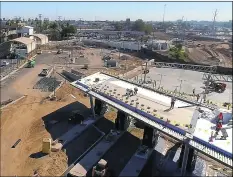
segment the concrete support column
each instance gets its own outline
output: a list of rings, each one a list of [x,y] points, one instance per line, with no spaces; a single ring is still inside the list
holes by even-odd
[[[187,163],[188,159],[189,151],[189,144],[188,146],[189,140],[186,140],[184,141],[185,145],[184,153],[182,162],[181,173],[182,176],[185,176],[186,172]]]
[[[144,128],[144,133],[142,141],[142,145],[144,145],[150,148],[153,148],[157,140],[158,136],[158,134],[156,137],[157,132],[154,128],[146,126]]]
[[[123,131],[128,129],[130,122],[127,116],[124,112],[120,111],[118,111],[116,120],[115,121],[115,126],[117,130],[119,130]]]
[[[91,108],[94,119],[95,117],[95,112],[94,108],[93,97],[90,95],[89,94],[90,100]]]

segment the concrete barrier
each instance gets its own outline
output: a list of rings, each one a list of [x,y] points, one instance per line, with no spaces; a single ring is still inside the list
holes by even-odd
[[[19,98],[15,100],[4,106],[0,108],[1,110],[19,101],[27,96],[28,95],[23,95],[25,96],[22,96]]]

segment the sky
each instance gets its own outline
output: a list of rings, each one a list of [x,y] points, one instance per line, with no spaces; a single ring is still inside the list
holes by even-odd
[[[1,18],[14,18],[15,16],[19,16],[26,19],[38,17],[39,14],[42,14],[42,18],[48,18],[52,20],[58,19],[58,15],[63,19],[73,19],[78,20],[81,18],[84,20],[113,20],[115,21],[120,20],[124,20],[129,17],[132,21],[140,19],[147,21],[162,21],[163,17],[164,9],[164,5],[166,4],[164,21],[174,21],[180,19],[184,16],[184,20],[196,20],[198,21],[203,20],[212,21],[214,12],[217,8],[218,13],[215,21],[227,21],[232,20],[232,2],[40,2],[1,2]]]

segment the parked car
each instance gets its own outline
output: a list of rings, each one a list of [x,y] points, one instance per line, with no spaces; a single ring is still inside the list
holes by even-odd
[[[42,69],[41,74],[40,72],[39,76],[47,76],[49,72],[49,70],[45,68],[46,69]]]

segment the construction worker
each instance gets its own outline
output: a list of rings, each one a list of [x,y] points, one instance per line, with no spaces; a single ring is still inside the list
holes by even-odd
[[[219,114],[217,119],[217,123],[223,123],[223,115],[221,111],[220,114]]]
[[[171,97],[171,104],[170,109],[173,109],[175,104],[176,99],[173,95],[173,97]]]
[[[197,102],[199,100],[200,96],[198,93],[196,96],[197,98]]]
[[[203,96],[203,102],[206,103],[206,93],[204,93]]]
[[[217,118],[216,131],[216,135],[218,135],[218,132],[221,130],[223,122],[223,115],[224,114],[220,113]]]
[[[134,89],[134,95],[136,95],[138,91],[138,88],[136,86]]]
[[[195,96],[195,88],[193,88],[193,96]]]
[[[216,126],[216,134],[217,136],[222,127],[222,123],[220,122],[218,122]]]

